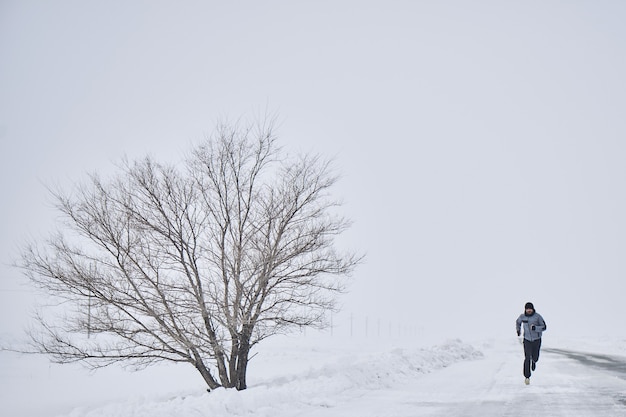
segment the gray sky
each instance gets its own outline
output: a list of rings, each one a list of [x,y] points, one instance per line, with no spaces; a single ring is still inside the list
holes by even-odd
[[[17,326],[27,295],[19,285],[21,274],[7,266],[18,242],[50,233],[56,214],[51,210],[45,184],[73,184],[92,171],[110,172],[123,154],[135,159],[149,152],[161,160],[176,161],[189,146],[211,132],[217,120],[272,112],[280,115],[279,141],[289,150],[318,152],[333,157],[344,178],[335,191],[345,200],[344,212],[356,222],[341,244],[367,253],[367,261],[356,272],[351,293],[343,298],[346,313],[362,319],[417,323],[422,328],[446,334],[513,335],[514,321],[526,301],[532,301],[547,320],[553,336],[626,336],[622,310],[626,270],[626,118],[626,3],[621,1],[242,1],[238,2],[186,1],[0,1],[0,268],[0,334]]]

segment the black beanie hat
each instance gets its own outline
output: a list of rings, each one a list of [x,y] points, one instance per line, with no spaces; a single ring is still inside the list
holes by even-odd
[[[533,309],[534,311],[534,307],[532,303],[531,302],[527,302],[525,305],[525,309]]]

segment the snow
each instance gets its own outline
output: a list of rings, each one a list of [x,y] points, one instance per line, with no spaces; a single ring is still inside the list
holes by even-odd
[[[77,366],[44,365],[45,359],[1,353],[0,388],[0,415],[16,417],[61,416],[65,417],[266,416],[270,417],[377,416],[502,416],[511,415],[626,416],[626,377],[591,368],[562,355],[544,351],[529,386],[524,385],[521,373],[522,347],[516,338],[471,342],[454,339],[431,343],[378,341],[374,343],[357,340],[301,335],[297,337],[278,337],[260,346],[250,364],[248,390],[240,391],[220,389],[207,393],[201,379],[190,366],[161,366],[134,373],[115,368],[103,369],[91,374]],[[626,359],[626,340],[551,340],[544,338],[544,347],[608,354]]]

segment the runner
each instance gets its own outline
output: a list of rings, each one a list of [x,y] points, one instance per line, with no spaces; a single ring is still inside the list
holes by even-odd
[[[526,386],[530,383],[531,372],[535,370],[537,361],[539,360],[542,332],[547,329],[545,321],[541,315],[535,311],[534,305],[530,302],[525,304],[525,309],[524,313],[520,315],[516,321],[516,325],[517,335],[520,336],[522,325],[524,330],[524,338],[523,342],[525,359],[524,358],[523,372],[525,379]]]

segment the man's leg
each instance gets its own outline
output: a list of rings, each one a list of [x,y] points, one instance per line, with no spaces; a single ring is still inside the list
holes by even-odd
[[[524,348],[524,352],[525,358],[523,368],[523,373],[526,378],[529,378],[531,375],[531,371],[532,349],[532,342],[528,341],[529,340],[524,339],[523,344]]]
[[[532,367],[534,371],[534,365],[537,361],[538,362],[540,352],[541,342],[541,338],[537,340],[532,342],[532,346],[531,359],[533,363],[533,365]]]
[[[535,344],[533,351],[533,361],[536,362],[538,361],[540,352],[541,344],[541,339],[538,339]]]

